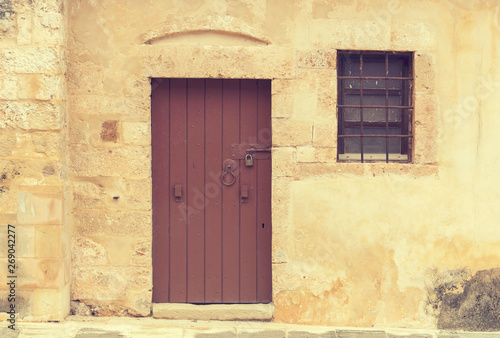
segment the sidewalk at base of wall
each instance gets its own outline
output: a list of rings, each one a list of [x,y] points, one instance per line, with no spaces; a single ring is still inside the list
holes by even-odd
[[[149,318],[132,318],[126,317],[104,318],[70,316],[64,322],[54,323],[39,323],[17,322],[15,331],[7,328],[7,322],[2,322],[3,326],[0,329],[0,337],[4,338],[17,337],[37,337],[66,338],[75,337],[79,338],[112,337],[140,337],[225,338],[247,338],[251,337],[268,338],[321,338],[325,337],[344,338],[401,338],[434,338],[500,337],[500,332],[470,332],[431,330],[427,329],[361,328],[317,326],[262,322],[208,321],[178,320],[169,320]]]

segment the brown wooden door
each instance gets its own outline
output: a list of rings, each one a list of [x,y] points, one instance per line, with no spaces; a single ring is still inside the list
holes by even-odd
[[[272,301],[271,276],[271,146],[271,80],[172,79],[152,79],[152,170],[153,192],[153,302],[200,303],[266,303]],[[246,154],[253,156],[253,166],[245,166]]]

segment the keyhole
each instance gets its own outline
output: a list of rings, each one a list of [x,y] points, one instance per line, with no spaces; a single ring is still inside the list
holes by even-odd
[[[266,227],[265,226],[263,222],[262,224],[262,228]]]

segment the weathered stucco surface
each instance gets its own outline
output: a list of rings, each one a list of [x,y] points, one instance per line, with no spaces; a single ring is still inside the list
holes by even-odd
[[[204,78],[272,78],[273,180],[273,278],[274,320],[278,322],[356,326],[439,327],[489,330],[491,318],[477,313],[469,295],[484,287],[483,310],[491,306],[499,313],[498,294],[489,291],[497,279],[500,256],[499,206],[500,164],[498,149],[500,74],[500,4],[495,0],[355,0],[318,0],[296,1],[272,0],[191,1],[115,0],[74,0],[63,2],[45,0],[41,6],[18,1],[0,16],[0,84],[0,160],[3,164],[0,194],[2,223],[16,221],[33,243],[27,248],[29,264],[40,264],[37,254],[48,254],[36,238],[45,227],[62,234],[61,248],[71,245],[71,294],[73,314],[150,316],[151,294],[151,162],[150,109],[151,77]],[[413,164],[345,163],[336,162],[337,49],[414,51],[415,93],[415,138]],[[49,198],[61,205],[55,217],[22,215],[24,203],[31,203],[44,210]],[[45,281],[24,286],[28,291],[61,290],[68,281]],[[64,251],[53,255],[61,265],[68,255]],[[470,323],[458,314],[473,308]],[[70,201],[71,218],[64,218],[65,208]],[[41,218],[58,219],[56,227]],[[68,184],[72,197],[63,200]],[[71,226],[71,241],[63,233]],[[38,282],[43,273],[29,277]],[[65,148],[66,116],[68,141]]]

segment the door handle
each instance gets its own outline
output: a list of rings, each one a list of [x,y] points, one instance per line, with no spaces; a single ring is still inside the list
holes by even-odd
[[[240,192],[241,202],[244,203],[248,202],[249,193],[247,185],[242,185],[240,189]]]
[[[178,184],[176,185],[174,185],[174,193],[175,201],[176,203],[180,203],[182,198],[182,185]]]
[[[226,159],[223,164],[223,171],[220,178],[223,185],[230,186],[235,183],[236,179],[236,177],[233,171],[234,171],[236,167],[236,163],[235,161],[230,159]]]

